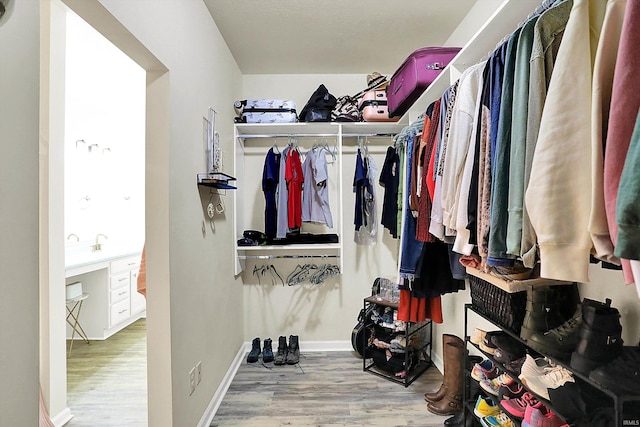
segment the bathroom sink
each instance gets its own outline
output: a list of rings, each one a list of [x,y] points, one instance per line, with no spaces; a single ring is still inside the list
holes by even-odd
[[[142,247],[136,247],[120,245],[102,244],[102,249],[98,251],[92,251],[91,246],[85,245],[76,245],[65,247],[65,268],[68,269],[96,263],[106,262],[113,259],[142,252]]]

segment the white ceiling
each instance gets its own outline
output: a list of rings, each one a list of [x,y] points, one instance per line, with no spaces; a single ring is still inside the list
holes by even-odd
[[[366,74],[376,70],[385,73],[393,72],[412,51],[421,47],[443,45],[450,35],[477,0],[251,0],[203,0],[232,52],[243,74]]]

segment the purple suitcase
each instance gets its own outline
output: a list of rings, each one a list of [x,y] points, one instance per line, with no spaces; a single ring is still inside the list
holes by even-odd
[[[400,116],[407,112],[413,104],[446,66],[454,58],[461,48],[455,47],[426,47],[414,51],[402,64],[394,73],[387,88],[387,97],[389,117]]]

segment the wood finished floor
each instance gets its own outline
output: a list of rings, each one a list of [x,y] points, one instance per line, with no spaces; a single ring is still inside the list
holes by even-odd
[[[93,341],[89,344],[76,340],[71,353],[67,360],[67,404],[74,416],[66,426],[71,427],[147,427],[146,319],[140,319],[106,340],[100,341]]]
[[[446,418],[428,413],[423,397],[424,392],[437,390],[442,381],[442,375],[432,366],[408,388],[362,371],[362,361],[351,352],[307,352],[302,351],[299,365],[266,366],[260,361],[255,364],[241,364],[210,426],[264,427],[285,426],[417,426],[430,427],[441,426]],[[89,345],[77,340],[67,361],[68,403],[75,417],[65,426],[75,427],[147,427],[146,350],[146,319],[141,319],[104,341],[92,341]]]
[[[362,370],[362,361],[351,352],[312,352],[301,354],[299,366],[264,366],[261,361],[254,364],[242,363],[227,392],[210,426],[263,426],[267,427],[278,426],[420,426],[429,427],[441,426],[446,418],[429,413],[423,398],[424,392],[437,390],[442,382],[442,376],[435,367],[431,367],[417,380],[407,388]]]

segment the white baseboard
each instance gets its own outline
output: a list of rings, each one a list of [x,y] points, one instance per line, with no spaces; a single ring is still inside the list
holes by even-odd
[[[440,373],[444,373],[444,364],[442,359],[439,354],[432,352],[432,361],[435,367],[438,369]]]
[[[211,423],[237,371],[244,360],[246,353],[251,350],[252,342],[244,342],[241,346],[236,355],[222,381],[211,400],[199,422],[196,427],[208,427]],[[300,346],[301,352],[339,351],[354,351],[350,341],[301,341]]]
[[[73,415],[69,407],[66,407],[66,408],[56,415],[52,417],[51,418],[52,423],[57,427],[61,427],[63,426],[70,421],[73,417]]]
[[[199,422],[196,427],[209,427],[232,381],[244,358],[247,351],[246,349],[247,343],[244,343],[238,351],[228,370],[217,389]]]

